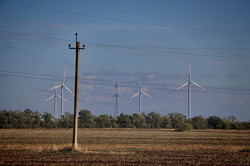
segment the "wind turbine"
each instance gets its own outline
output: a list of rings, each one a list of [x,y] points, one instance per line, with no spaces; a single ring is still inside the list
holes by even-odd
[[[142,94],[152,99],[153,101],[153,97],[152,97],[146,93],[142,91],[142,90],[141,86],[142,88],[141,83],[141,78],[140,80],[139,89],[138,93],[137,93],[128,99],[130,100],[135,97],[138,96],[139,96],[139,114],[141,114],[141,96]]]
[[[64,99],[63,98],[63,97],[57,94],[57,89],[54,89],[54,95],[50,96],[49,98],[45,99],[45,103],[46,102],[52,99],[53,97],[54,99],[54,117],[58,116],[56,115],[57,109],[57,97],[62,98],[60,99],[66,100]],[[58,86],[56,84],[56,80],[55,82],[55,86]]]
[[[191,84],[192,84],[201,89],[207,93],[209,92],[204,88],[199,85],[191,80],[191,63],[189,58],[189,68],[188,81],[176,89],[175,88],[174,92],[186,86],[188,86],[188,118],[191,118]]]
[[[65,88],[67,90],[74,96],[74,94],[64,83],[66,75],[67,65],[65,65],[64,75],[63,76],[62,83],[59,85],[55,85],[55,86],[45,90],[49,91],[52,90],[59,88],[61,88],[61,117],[64,113],[63,109],[64,110],[63,100],[65,100],[63,97],[64,93],[63,88]]]

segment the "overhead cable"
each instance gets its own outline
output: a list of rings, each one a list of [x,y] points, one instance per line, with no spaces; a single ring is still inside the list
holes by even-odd
[[[23,7],[36,9],[46,11],[58,13],[65,14],[80,16],[81,16],[98,19],[114,21],[119,22],[125,22],[144,25],[150,26],[154,26],[166,28],[182,29],[204,31],[212,32],[229,34],[244,35],[250,35],[249,33],[235,32],[231,32],[216,30],[212,30],[203,28],[191,27],[182,26],[168,25],[159,24],[146,22],[130,20],[117,18],[100,16],[80,13],[69,11],[62,10],[56,9],[47,8],[30,5],[18,3],[13,2],[9,2],[1,0],[0,1],[0,3],[3,3],[11,5],[19,6]]]
[[[59,76],[55,76],[44,74],[25,73],[19,72],[8,71],[0,70],[0,76],[13,77],[23,78],[32,79],[44,80],[57,81],[61,81],[62,78]],[[209,89],[209,93],[214,94],[221,94],[240,95],[250,95],[249,93],[241,93],[244,91],[250,91],[250,89],[244,88],[233,88],[209,87],[205,87]],[[90,84],[102,86],[108,86],[113,87],[115,82],[117,82],[113,80],[93,79],[81,78],[80,81],[81,84]],[[173,90],[172,88],[167,88],[170,87],[176,86],[178,85],[170,84],[159,84],[147,83],[143,83],[144,86],[147,86],[147,89],[165,91],[169,91],[169,92]],[[119,87],[130,88],[138,88],[138,82],[118,81],[120,82]],[[66,77],[66,79],[70,82],[75,82],[73,81],[73,77]],[[242,91],[240,92],[226,92],[228,91]],[[201,92],[199,91],[192,91],[195,92]],[[137,85],[131,85],[132,83]],[[181,91],[185,92],[185,89]],[[219,90],[220,91],[215,91],[215,90]]]

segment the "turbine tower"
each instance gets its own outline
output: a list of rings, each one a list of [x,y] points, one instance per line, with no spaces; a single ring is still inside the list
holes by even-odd
[[[153,101],[153,97],[152,97],[146,93],[142,91],[141,80],[140,78],[139,89],[138,93],[137,93],[128,99],[130,100],[135,97],[138,96],[139,96],[139,114],[141,114],[141,104],[142,100],[141,102],[141,96],[142,94],[152,99]]]
[[[209,92],[207,90],[196,83],[192,81],[191,76],[191,63],[189,58],[189,70],[188,77],[188,81],[181,86],[174,90],[174,92],[186,86],[188,86],[188,118],[191,118],[191,109],[192,111],[191,102],[191,84],[192,84],[201,89],[207,93]]]
[[[57,89],[54,89],[54,95],[50,96],[49,98],[45,99],[45,103],[46,102],[52,99],[53,97],[54,99],[54,117],[58,116],[57,115],[57,97],[58,97],[64,100],[66,100],[61,97],[63,96],[58,95],[57,93]],[[56,80],[55,82],[55,86],[58,86],[56,84]]]
[[[67,65],[65,65],[64,75],[63,76],[62,83],[59,85],[57,85],[48,89],[45,89],[48,91],[53,90],[59,88],[61,88],[61,117],[64,113],[64,109],[63,100],[66,100],[63,98],[64,92],[64,88],[67,90],[74,96],[74,93],[64,84],[66,75]]]
[[[119,94],[118,82],[116,82],[115,85],[115,90],[116,94],[112,97],[115,97],[115,104],[114,117],[117,117],[119,114],[119,96],[118,92]]]

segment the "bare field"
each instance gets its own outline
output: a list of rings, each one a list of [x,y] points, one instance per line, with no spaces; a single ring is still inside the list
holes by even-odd
[[[191,132],[176,132],[172,130],[154,129],[79,129],[78,134],[78,140],[80,148],[79,152],[73,152],[69,150],[71,145],[72,135],[72,129],[12,129],[4,130],[0,130],[0,165],[235,165],[250,165],[250,131],[242,130],[194,130]]]

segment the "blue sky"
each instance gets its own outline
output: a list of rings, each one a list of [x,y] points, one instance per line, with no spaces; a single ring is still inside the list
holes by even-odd
[[[207,1],[195,0],[185,1],[153,0],[129,1],[112,0],[73,1],[55,0],[51,1],[27,0],[0,0],[0,83],[0,109],[18,109],[22,110],[29,108],[35,111],[53,113],[53,101],[44,102],[45,99],[53,95],[54,91],[46,92],[42,90],[54,86],[54,80],[60,85],[64,70],[64,66],[68,65],[65,83],[73,92],[74,86],[73,82],[75,59],[75,51],[68,48],[68,44],[75,45],[75,33],[78,33],[78,41],[85,45],[86,49],[81,51],[81,77],[79,105],[79,109],[87,109],[92,111],[94,115],[105,114],[113,115],[115,103],[114,97],[115,91],[114,87],[115,81],[119,81],[119,112],[127,114],[138,113],[138,98],[128,101],[127,99],[138,91],[140,77],[144,91],[154,97],[154,102],[143,95],[142,100],[142,111],[148,113],[153,111],[165,115],[169,113],[176,112],[187,115],[187,87],[170,95],[170,92],[187,81],[188,69],[188,59],[191,58],[192,80],[209,90],[208,94],[197,88],[192,86],[192,116],[199,116],[208,117],[213,115],[221,117],[235,116],[238,120],[245,121],[250,120],[250,77],[249,73],[250,69],[250,2],[246,0],[215,0]],[[70,102],[65,102],[65,112],[73,113],[73,97],[66,90],[64,97]],[[60,110],[60,102],[58,98],[58,115]]]

